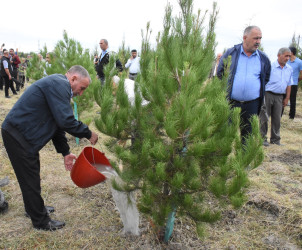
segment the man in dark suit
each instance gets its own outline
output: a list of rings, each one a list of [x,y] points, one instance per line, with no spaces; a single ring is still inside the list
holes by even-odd
[[[23,94],[15,104],[6,117],[2,125],[1,131],[4,145],[14,170],[21,189],[25,208],[27,214],[31,219],[34,228],[53,231],[65,227],[65,222],[53,220],[49,217],[49,212],[54,212],[54,207],[45,207],[41,192],[40,163],[39,152],[51,139],[57,152],[63,155],[66,170],[71,170],[76,156],[70,152],[70,148],[67,142],[65,132],[80,138],[87,138],[94,146],[98,139],[98,135],[90,130],[87,125],[75,119],[70,103],[71,98],[78,95],[82,95],[84,91],[91,83],[91,79],[86,69],[78,65],[71,67],[65,75],[56,74],[45,77],[32,84]]]
[[[102,51],[101,55],[100,56],[98,64],[96,68],[97,68],[97,74],[100,80],[102,85],[104,85],[105,81],[104,66],[108,64],[109,62],[109,55],[110,55],[108,47],[109,47],[108,42],[106,39],[101,39],[99,44]],[[117,58],[116,63],[116,67],[121,73],[123,71],[123,67],[120,61]]]

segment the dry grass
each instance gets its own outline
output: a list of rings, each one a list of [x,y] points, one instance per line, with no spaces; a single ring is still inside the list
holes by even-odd
[[[142,216],[140,224],[141,236],[126,236],[121,234],[122,224],[111,195],[109,187],[105,182],[90,188],[82,189],[75,186],[63,165],[63,158],[57,154],[50,142],[40,153],[41,163],[42,193],[46,204],[55,206],[56,210],[52,218],[66,221],[66,228],[53,232],[47,232],[34,230],[29,219],[25,217],[22,198],[18,184],[0,138],[0,178],[8,176],[10,180],[10,184],[2,188],[9,203],[9,212],[0,216],[0,249],[46,249],[50,248],[59,249],[245,249],[302,249],[302,243],[302,110],[302,98],[299,96],[297,106],[297,118],[293,121],[288,119],[288,106],[286,110],[282,122],[281,137],[285,146],[281,147],[275,145],[265,148],[266,156],[265,160],[260,167],[250,172],[250,187],[248,193],[248,201],[242,208],[235,210],[230,207],[225,208],[223,220],[211,225],[206,225],[207,232],[204,239],[199,239],[196,234],[194,224],[186,218],[177,218],[170,244],[167,246],[159,243],[150,226],[148,219]],[[1,92],[0,102],[1,124],[12,105],[17,101],[17,96],[7,100]],[[79,155],[84,146],[90,145],[88,140],[80,140],[80,145],[76,145],[74,138],[69,136],[69,143],[74,154]],[[104,151],[109,159],[115,157],[102,145],[107,136],[100,133],[100,143],[95,147]],[[83,113],[82,118],[96,115],[94,110],[92,114]]]

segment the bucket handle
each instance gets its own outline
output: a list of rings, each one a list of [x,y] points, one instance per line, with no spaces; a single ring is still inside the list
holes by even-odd
[[[95,162],[94,153],[94,145],[92,145],[92,151],[93,163],[96,164]],[[104,151],[100,142],[98,142],[103,153],[104,153]]]

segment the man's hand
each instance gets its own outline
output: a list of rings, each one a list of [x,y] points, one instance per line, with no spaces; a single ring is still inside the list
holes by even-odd
[[[65,168],[68,172],[69,171],[72,169],[74,160],[76,160],[77,157],[73,154],[71,153],[68,155],[64,156],[64,162]]]
[[[283,101],[283,107],[286,107],[288,103],[289,99],[290,98],[285,98]]]
[[[98,139],[98,135],[96,133],[92,132],[91,138],[89,140],[93,146],[94,145],[97,143]]]

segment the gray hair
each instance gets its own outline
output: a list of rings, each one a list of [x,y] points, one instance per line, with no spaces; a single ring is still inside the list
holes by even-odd
[[[67,72],[71,74],[78,74],[79,76],[83,78],[87,78],[89,79],[89,83],[91,83],[91,78],[88,72],[83,66],[79,65],[75,65],[71,67]]]
[[[245,28],[243,36],[244,35],[248,35],[253,29],[258,29],[259,30],[261,29],[257,26],[249,26]]]
[[[281,55],[285,53],[286,52],[292,53],[291,52],[291,50],[287,47],[282,47],[284,48],[280,48],[277,55]]]
[[[106,39],[100,39],[103,40],[106,45],[108,46],[108,40]]]

